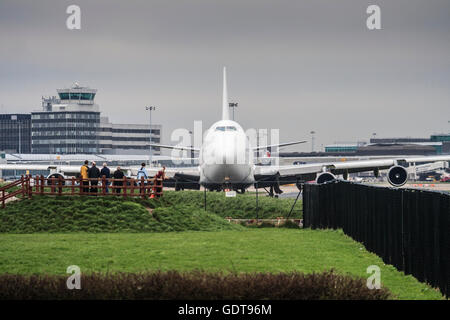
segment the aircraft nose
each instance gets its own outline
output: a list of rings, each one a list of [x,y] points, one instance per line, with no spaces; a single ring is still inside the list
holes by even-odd
[[[245,147],[241,150],[239,150],[239,146],[235,141],[234,137],[229,137],[220,140],[215,147],[216,163],[219,164],[244,164],[240,162],[245,162]]]

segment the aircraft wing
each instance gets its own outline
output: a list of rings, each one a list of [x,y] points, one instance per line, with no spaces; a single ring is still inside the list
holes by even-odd
[[[387,169],[397,165],[401,165],[407,163],[428,163],[440,161],[450,161],[450,155],[442,156],[403,157],[381,159],[365,160],[343,161],[304,164],[296,165],[274,166],[255,166],[255,180],[259,183],[265,181],[264,185],[269,185],[267,181],[276,181],[279,185],[314,180],[318,174],[325,172],[329,172],[333,174],[344,174],[371,171],[377,171]]]
[[[200,176],[199,168],[200,167],[197,166],[193,167],[176,167],[166,168],[165,172],[165,176],[169,178],[172,178],[176,176],[174,175],[183,175]],[[163,167],[146,167],[147,174],[150,176],[153,176],[157,174],[162,168]],[[130,168],[132,176],[136,176],[138,171],[141,167],[132,167]]]
[[[305,140],[301,140],[303,141],[297,141],[289,142],[278,144],[269,145],[259,146],[253,148],[254,150],[267,149],[278,147],[282,147],[287,146],[298,144],[306,143],[307,141]]]
[[[192,147],[186,146],[175,146],[159,144],[150,144],[150,146],[162,148],[173,149],[179,150],[192,151],[200,151],[200,149]]]

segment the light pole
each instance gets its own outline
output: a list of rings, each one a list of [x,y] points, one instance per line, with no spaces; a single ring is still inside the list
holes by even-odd
[[[234,112],[236,107],[238,107],[238,103],[229,103],[229,107],[232,108],[233,112],[232,113],[232,120],[234,121],[235,119],[235,117]]]
[[[190,157],[191,157],[190,161],[192,164],[194,156],[193,143],[194,142],[193,139],[193,132],[191,131],[189,131],[190,137],[191,142],[190,143],[191,150],[190,151]]]
[[[312,141],[311,144],[311,152],[314,152],[314,137],[315,131],[312,131],[310,132]]]
[[[145,106],[146,110],[149,111],[150,130],[149,133],[149,140],[150,146],[149,144],[150,149],[149,160],[149,166],[152,166],[152,145],[151,147],[152,141],[152,123],[152,119],[151,117],[152,111],[156,110],[156,107],[154,106]]]

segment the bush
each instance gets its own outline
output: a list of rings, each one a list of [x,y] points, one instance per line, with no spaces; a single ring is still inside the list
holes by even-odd
[[[298,229],[301,227],[298,224],[291,220],[286,220],[284,223],[279,226],[279,227],[286,228]]]
[[[21,300],[36,299],[40,300],[53,299],[113,299],[192,300],[324,300],[330,299],[361,300],[375,300],[388,299],[391,295],[387,289],[372,290],[368,289],[364,279],[336,274],[332,271],[320,273],[304,274],[298,272],[273,274],[269,273],[227,274],[195,271],[183,273],[175,271],[136,274],[132,273],[102,274],[97,273],[81,276],[81,290],[69,290],[66,286],[67,276],[35,275],[28,276],[20,275],[0,275],[0,299]]]

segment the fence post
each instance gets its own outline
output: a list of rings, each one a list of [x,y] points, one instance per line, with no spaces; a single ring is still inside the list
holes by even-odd
[[[106,194],[106,179],[104,174],[102,177],[102,195],[105,196]]]
[[[62,180],[61,176],[58,176],[58,194],[61,195],[62,195]]]
[[[24,177],[25,176],[21,175],[20,183],[21,183],[22,196],[25,197],[25,182]]]
[[[124,187],[123,197],[126,198],[127,196],[126,191],[127,193],[127,179],[124,175],[123,180],[123,189]]]
[[[29,175],[28,186],[28,197],[29,199],[32,198],[32,183],[31,183],[33,178],[31,174]]]
[[[45,194],[44,193],[44,188],[45,182],[43,174],[42,176],[41,174],[40,179],[41,183],[40,184],[41,189],[40,190],[41,195]]]
[[[135,188],[134,183],[135,185],[135,180],[134,178],[130,178],[130,195],[133,196],[134,196],[134,192]]]
[[[139,191],[142,198],[145,199],[145,195],[146,191],[145,186],[144,178],[145,177],[141,176],[140,183],[140,191]]]
[[[76,181],[75,177],[72,177],[71,180],[71,194],[74,195],[75,193],[75,181]]]

